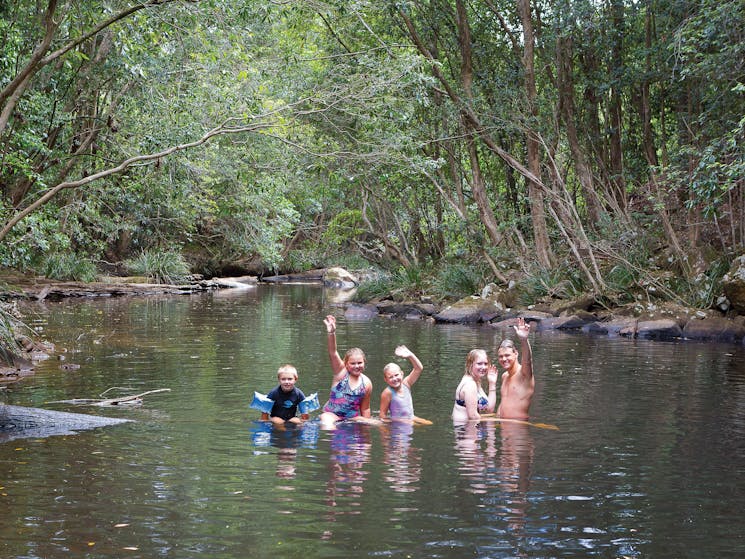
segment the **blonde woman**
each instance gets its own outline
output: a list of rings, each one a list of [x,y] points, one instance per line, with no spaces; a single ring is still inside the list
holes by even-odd
[[[498,378],[496,367],[490,363],[487,353],[482,349],[473,349],[467,355],[464,374],[455,392],[455,400],[452,413],[453,420],[458,422],[477,421],[481,419],[481,414],[494,413],[497,397],[497,384]],[[488,380],[488,393],[483,390],[482,381],[485,376]]]

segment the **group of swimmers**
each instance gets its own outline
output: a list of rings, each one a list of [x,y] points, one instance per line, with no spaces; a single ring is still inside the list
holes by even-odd
[[[465,371],[455,391],[452,417],[455,422],[467,422],[485,419],[527,421],[535,384],[532,367],[532,354],[529,342],[530,324],[519,317],[514,328],[520,343],[520,352],[511,339],[505,339],[498,348],[497,359],[503,370],[500,391],[500,402],[497,408],[497,383],[499,379],[496,366],[490,362],[487,352],[482,349],[472,349],[466,358]],[[333,376],[329,399],[324,405],[320,417],[321,427],[332,428],[338,421],[347,420],[374,422],[371,411],[372,380],[364,374],[366,361],[363,351],[357,347],[349,349],[342,360],[337,349],[335,316],[329,315],[323,320],[328,334],[327,345]],[[417,356],[403,344],[395,348],[395,355],[408,360],[413,369],[407,376],[396,363],[389,363],[384,367],[383,376],[387,385],[380,397],[380,420],[405,421],[422,424],[432,424],[427,420],[417,417],[414,413],[411,389],[423,370],[423,365]],[[283,365],[278,371],[278,385],[263,398],[265,405],[261,418],[277,424],[301,423],[309,418],[309,399],[296,385],[298,374],[294,365]],[[483,389],[482,382],[485,376],[488,382],[488,392]]]

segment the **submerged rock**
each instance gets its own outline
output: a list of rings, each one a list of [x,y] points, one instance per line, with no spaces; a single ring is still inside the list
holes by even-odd
[[[663,340],[671,340],[683,337],[683,332],[677,321],[670,319],[659,319],[661,320],[641,321],[637,322],[636,337],[644,339]]]
[[[637,321],[635,318],[620,317],[604,321],[597,321],[586,324],[582,329],[583,331],[591,334],[595,334],[613,336],[617,336],[630,332],[632,336],[635,334]]]
[[[64,412],[35,408],[0,404],[0,443],[22,438],[43,438],[51,436],[75,434],[80,431],[130,422],[132,420],[75,413]]]

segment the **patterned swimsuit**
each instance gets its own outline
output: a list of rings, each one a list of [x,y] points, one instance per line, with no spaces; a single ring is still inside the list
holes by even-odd
[[[347,419],[359,416],[361,404],[366,394],[366,384],[368,380],[364,374],[360,375],[360,383],[357,388],[351,389],[349,383],[349,373],[347,373],[344,378],[331,388],[330,398],[324,406],[323,411],[333,413],[342,419]]]
[[[483,390],[479,386],[478,390],[479,396],[477,403],[477,410],[481,413],[487,411],[487,407],[489,402]],[[463,381],[462,380],[456,391],[455,403],[460,406],[465,407],[465,400],[457,398],[462,388]]]

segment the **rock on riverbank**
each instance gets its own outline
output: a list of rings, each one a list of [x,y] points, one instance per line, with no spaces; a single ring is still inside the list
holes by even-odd
[[[518,316],[534,323],[536,331],[561,330],[597,335],[659,340],[699,340],[743,344],[745,340],[745,315],[726,316],[716,311],[704,312],[667,303],[642,305],[638,303],[614,309],[602,308],[591,295],[570,300],[552,300],[526,308],[516,308],[514,294],[490,285],[479,295],[470,296],[440,307],[427,298],[416,301],[377,300],[364,303],[348,302],[349,297],[337,298],[347,319],[364,320],[378,315],[406,319],[425,319],[443,323],[480,324],[498,328],[510,327]],[[6,296],[37,300],[47,299],[56,300],[68,297],[108,297],[133,295],[184,294],[221,289],[249,288],[258,283],[317,283],[349,294],[359,283],[359,279],[340,267],[261,278],[247,276],[235,278],[194,279],[186,285],[147,284],[143,278],[109,278],[96,283],[56,282],[40,278],[15,277],[4,282],[15,287],[6,289]]]
[[[434,310],[417,302],[392,304],[388,300],[365,306],[369,315],[371,306],[380,314],[409,318],[427,317],[435,322],[488,325],[495,328],[505,329],[511,327],[519,316],[535,324],[534,329],[538,331],[559,330],[598,335],[657,340],[684,340],[715,341],[741,344],[745,343],[745,317],[726,318],[711,312],[707,313],[670,304],[651,306],[634,305],[613,309],[594,309],[588,298],[576,300],[577,305],[568,305],[564,300],[553,307],[566,306],[571,307],[561,311],[546,304],[527,309],[507,308],[487,298],[469,296],[439,310]]]

